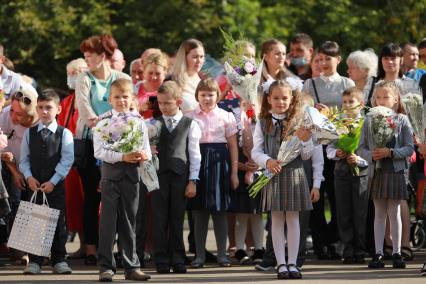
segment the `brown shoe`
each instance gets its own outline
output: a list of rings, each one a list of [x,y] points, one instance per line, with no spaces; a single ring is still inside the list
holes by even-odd
[[[149,275],[144,273],[138,269],[125,274],[125,280],[143,281],[146,281],[150,279],[152,277]]]

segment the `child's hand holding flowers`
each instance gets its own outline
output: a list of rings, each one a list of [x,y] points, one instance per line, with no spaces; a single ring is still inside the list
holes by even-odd
[[[385,148],[375,148],[372,153],[372,157],[374,161],[380,160],[384,158],[390,157],[391,156],[391,152],[389,148],[383,147]]]
[[[136,163],[148,160],[148,158],[147,154],[143,151],[138,151],[140,152],[136,152],[124,153],[122,158],[124,162],[132,163]]]
[[[336,157],[340,159],[344,159],[347,158],[347,154],[342,150],[341,149],[337,149],[336,152]]]
[[[346,156],[346,160],[348,164],[352,166],[356,166],[358,163],[358,156],[354,154],[349,154]]]
[[[269,159],[266,164],[267,169],[272,173],[275,175],[279,173],[281,170],[281,163],[278,161],[273,159]]]
[[[306,128],[302,126],[297,129],[294,134],[298,137],[301,141],[306,142],[311,138],[312,134],[312,132]]]

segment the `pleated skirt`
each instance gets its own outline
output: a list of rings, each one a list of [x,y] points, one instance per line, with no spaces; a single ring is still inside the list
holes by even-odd
[[[189,199],[188,208],[194,210],[227,211],[230,204],[230,175],[231,171],[229,150],[226,143],[202,143],[200,146],[200,150],[202,157],[201,166],[199,174],[199,183],[198,183],[195,198]]]
[[[381,200],[382,199],[407,200],[408,196],[407,184],[405,175],[403,171],[397,173],[386,171],[376,171],[370,183],[370,193],[371,199]]]
[[[279,174],[273,177],[271,181],[262,191],[262,208],[264,212],[273,211],[304,211],[313,209],[312,203],[310,197],[310,193],[307,181],[303,167],[298,168],[283,168]]]

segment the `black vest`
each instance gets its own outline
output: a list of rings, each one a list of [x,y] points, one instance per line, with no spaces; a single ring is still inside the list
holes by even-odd
[[[189,169],[189,156],[187,147],[189,132],[192,120],[184,115],[171,133],[168,130],[162,117],[158,118],[162,122],[162,126],[159,143],[158,142],[159,173],[169,170],[179,175],[188,175]]]
[[[58,125],[58,127],[55,133],[51,133],[44,142],[42,138],[41,131],[37,133],[38,125],[33,127],[29,131],[29,140],[30,162],[30,167],[32,175],[41,183],[49,181],[51,177],[55,174],[55,169],[61,158],[62,143],[62,139],[64,128]],[[60,181],[57,185],[58,186],[62,185],[64,181]]]

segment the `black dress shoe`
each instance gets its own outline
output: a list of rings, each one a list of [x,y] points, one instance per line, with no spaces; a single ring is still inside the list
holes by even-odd
[[[84,262],[86,266],[96,266],[97,264],[97,257],[94,255],[87,255]]]
[[[302,275],[299,268],[297,268],[295,264],[289,264],[288,267],[288,271],[290,279],[301,279],[302,277]]]
[[[384,256],[379,254],[376,254],[369,263],[368,266],[368,268],[374,269],[383,268],[385,265],[383,260],[384,258]]]
[[[278,266],[277,269],[278,273],[277,271],[277,279],[288,279],[290,278],[289,271],[287,270],[281,271],[281,272],[279,271],[281,267],[286,266],[285,264],[282,264]]]
[[[397,253],[396,253],[392,255],[393,259],[393,268],[406,268],[406,266],[405,262],[404,262],[402,257],[401,254]]]
[[[205,262],[208,263],[216,263],[217,261],[217,257],[213,254],[207,250],[205,250]]]
[[[172,268],[173,272],[178,274],[182,274],[187,272],[186,266],[183,264],[181,263],[177,263],[179,264],[174,264]]]
[[[156,269],[157,273],[162,274],[170,273],[170,266],[167,264],[163,264],[159,263],[161,264],[156,264]]]

